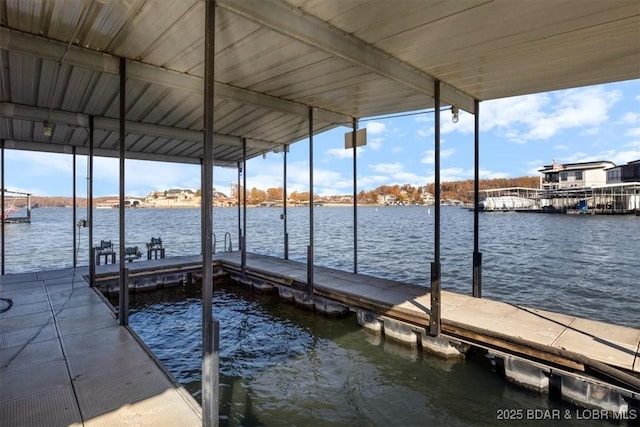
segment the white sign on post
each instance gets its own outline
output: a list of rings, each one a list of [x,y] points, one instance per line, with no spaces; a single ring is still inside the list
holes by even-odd
[[[366,146],[366,128],[356,130],[356,147],[361,146]],[[345,135],[345,149],[353,148],[353,132],[346,132]]]

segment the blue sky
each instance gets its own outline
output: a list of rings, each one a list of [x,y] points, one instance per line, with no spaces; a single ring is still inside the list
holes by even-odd
[[[640,159],[640,80],[629,81],[481,102],[480,107],[481,178],[513,177],[538,174],[537,169],[555,159],[561,163],[597,160],[610,160],[617,164]],[[434,117],[432,113],[390,118],[374,118],[362,121],[360,127],[367,126],[368,146],[357,149],[358,190],[371,190],[381,185],[405,184],[422,185],[434,181],[433,147]],[[45,196],[72,196],[72,157],[68,155],[5,150],[5,180],[7,189]],[[352,194],[352,150],[344,150],[344,134],[349,128],[338,128],[314,137],[314,192],[321,195]],[[200,166],[130,160],[126,160],[126,195],[143,197],[152,191],[173,188],[200,188]],[[473,116],[462,112],[458,123],[452,123],[450,111],[441,113],[441,180],[447,181],[473,178]],[[282,187],[283,154],[269,153],[267,157],[250,160],[247,165],[247,188]],[[301,141],[291,146],[288,158],[288,191],[308,191],[308,141]],[[96,158],[94,162],[94,197],[118,194],[118,159]],[[230,186],[238,181],[236,169],[214,168],[214,188],[229,193]],[[78,197],[86,196],[86,157],[78,155]]]

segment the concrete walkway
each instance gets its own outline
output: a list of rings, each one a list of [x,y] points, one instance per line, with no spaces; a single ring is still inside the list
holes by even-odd
[[[184,389],[174,383],[127,328],[120,327],[105,303],[89,286],[79,273],[71,269],[0,276],[0,298],[11,299],[14,305],[0,314],[0,426],[198,426],[202,424],[200,407]],[[0,309],[8,308],[7,301],[1,300]]]

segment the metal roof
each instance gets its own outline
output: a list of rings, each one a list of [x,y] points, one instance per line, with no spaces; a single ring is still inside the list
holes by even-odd
[[[308,107],[314,108],[314,132],[320,132],[340,125],[351,126],[352,119],[433,107],[433,79],[441,80],[443,103],[473,112],[473,102],[579,86],[640,78],[640,2],[636,0],[556,0],[552,2],[499,0],[436,1],[432,0],[218,0],[216,18],[215,125],[214,158],[217,165],[234,165],[242,159],[242,138],[246,138],[249,159],[308,137]],[[0,135],[8,148],[61,152],[87,153],[89,115],[95,118],[97,156],[118,156],[118,58],[127,58],[126,158],[199,163],[202,156],[204,63],[204,2],[199,0],[7,0],[0,3]],[[44,122],[54,123],[52,136],[43,135]]]
[[[570,163],[546,165],[537,170],[542,173],[547,172],[554,172],[572,170],[606,169],[616,167],[615,163],[608,161],[603,160],[601,161],[592,161],[586,162]]]

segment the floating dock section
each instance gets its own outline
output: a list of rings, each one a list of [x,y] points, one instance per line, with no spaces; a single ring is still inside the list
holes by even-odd
[[[314,281],[313,294],[307,289],[307,263],[248,253],[243,268],[241,252],[215,254],[213,265],[215,275],[227,275],[240,286],[249,287],[258,293],[277,292],[281,299],[294,303],[302,308],[333,316],[338,316],[354,312],[359,323],[365,329],[418,350],[428,351],[447,358],[463,358],[470,349],[484,351],[501,375],[520,386],[567,400],[579,406],[599,408],[617,415],[640,412],[640,330],[512,304],[450,292],[442,291],[442,334],[436,337],[428,335],[430,295],[425,287],[318,266],[314,266]],[[149,290],[166,286],[177,286],[200,278],[200,256],[130,263],[130,291]],[[105,293],[114,294],[118,292],[117,265],[99,266],[99,286]]]
[[[428,335],[430,296],[427,288],[405,283],[315,266],[313,294],[309,296],[306,284],[307,264],[256,254],[247,254],[246,265],[242,269],[240,253],[226,253],[215,256],[222,268],[240,283],[259,283],[262,289],[266,283],[273,285],[283,299],[291,300],[303,307],[330,315],[347,311],[355,312],[358,321],[364,328],[411,347],[438,354],[447,358],[463,358],[470,348],[484,351],[505,378],[523,387],[564,399],[579,406],[601,409],[622,417],[640,414],[640,330],[571,316],[443,291],[442,296],[442,334],[436,337]]]

